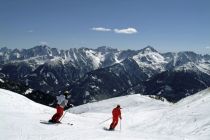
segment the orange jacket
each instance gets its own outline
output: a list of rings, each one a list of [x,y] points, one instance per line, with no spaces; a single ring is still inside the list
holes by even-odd
[[[116,108],[118,107],[114,108],[112,112],[113,118],[117,119],[120,118],[121,120],[121,112],[120,108]]]

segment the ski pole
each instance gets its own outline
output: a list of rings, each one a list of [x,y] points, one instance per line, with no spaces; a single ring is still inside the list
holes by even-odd
[[[61,117],[60,121],[61,123],[61,121],[64,117],[67,111],[65,111],[64,115]]]
[[[111,119],[112,117],[109,118],[99,123],[100,124],[101,124]]]
[[[121,131],[121,118],[120,120],[120,133]]]

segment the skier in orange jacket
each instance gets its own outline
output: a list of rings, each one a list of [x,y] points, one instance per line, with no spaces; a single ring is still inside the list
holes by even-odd
[[[114,130],[118,123],[118,118],[122,119],[121,114],[121,110],[119,109],[121,109],[120,105],[116,105],[118,106],[112,110],[113,119],[112,117],[113,120],[110,126],[109,130]]]

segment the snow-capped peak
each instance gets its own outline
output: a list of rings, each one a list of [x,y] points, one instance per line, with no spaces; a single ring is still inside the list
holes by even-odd
[[[150,47],[147,47],[141,50],[137,55],[133,56],[133,59],[138,63],[140,67],[145,67],[149,68],[149,67],[153,69],[154,70],[159,70],[163,71],[165,69],[163,65],[167,63],[168,62],[164,60],[166,59],[158,52],[156,50],[149,46]]]
[[[142,53],[157,52],[155,53],[159,52],[152,47],[153,46],[148,46],[140,50]]]

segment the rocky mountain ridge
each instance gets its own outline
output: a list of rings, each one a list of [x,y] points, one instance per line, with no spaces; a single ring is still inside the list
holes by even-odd
[[[139,50],[119,50],[104,46],[95,49],[87,48],[73,48],[66,50],[62,50],[55,48],[51,48],[47,46],[37,46],[30,49],[16,49],[0,48],[0,70],[1,76],[7,79],[19,82],[31,88],[47,93],[52,93],[54,96],[59,94],[65,90],[70,90],[72,93],[72,102],[79,104],[96,101],[123,95],[139,93],[159,96],[164,97],[170,101],[175,102],[185,97],[210,86],[210,60],[210,56],[197,54],[193,52],[181,52],[175,53],[171,52],[165,53],[161,53],[149,46]],[[188,85],[183,83],[188,81]]]

